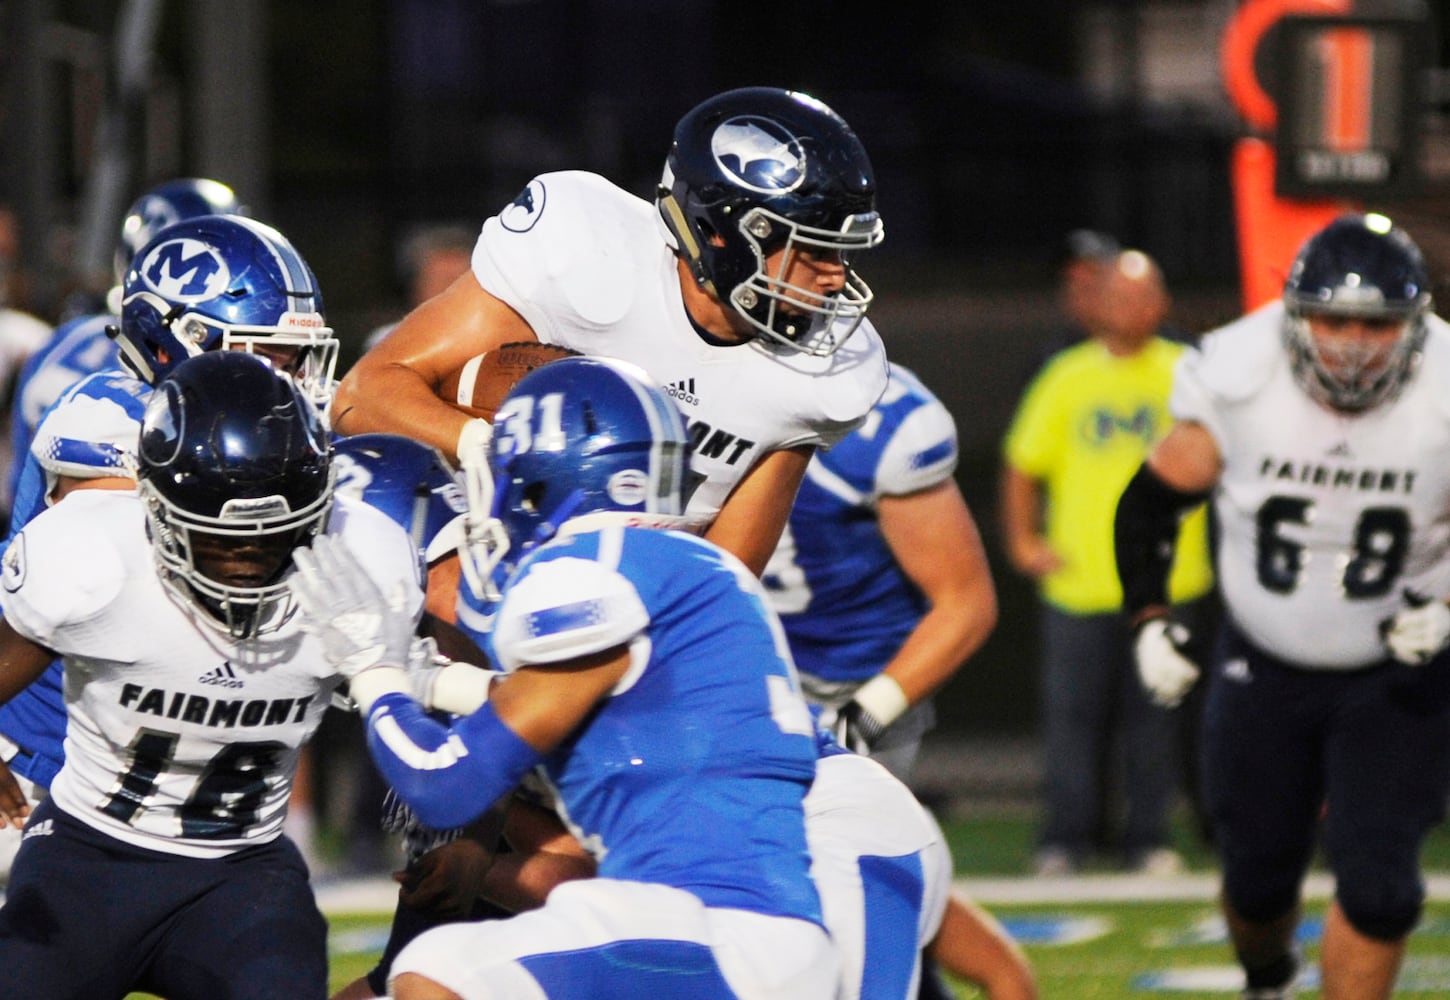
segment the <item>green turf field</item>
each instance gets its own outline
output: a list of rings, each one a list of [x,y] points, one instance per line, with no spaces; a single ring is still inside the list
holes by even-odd
[[[1030,879],[1020,879],[1021,888],[1033,892],[1030,902],[1001,902],[996,894],[1008,895],[1029,863],[1033,813],[1006,810],[982,816],[949,818],[944,823],[962,877],[992,888],[993,898],[982,901],[1025,946],[1039,976],[1042,1000],[1086,1000],[1133,997],[1173,1000],[1221,1000],[1235,996],[1240,983],[1209,890],[1192,899],[1154,899],[1069,902],[1047,898]],[[1397,996],[1450,998],[1450,900],[1433,899],[1411,944]],[[331,917],[333,985],[335,989],[368,970],[387,932],[387,914],[348,914]],[[1319,997],[1313,965],[1325,903],[1322,899],[1309,902],[1301,936],[1309,962],[1299,998],[1306,1000]],[[1200,884],[1212,883],[1212,855],[1180,821],[1176,838]],[[1450,831],[1438,830],[1425,851],[1428,868],[1450,872]],[[1078,885],[1110,884],[1105,864]],[[959,998],[978,997],[978,992],[956,983]]]

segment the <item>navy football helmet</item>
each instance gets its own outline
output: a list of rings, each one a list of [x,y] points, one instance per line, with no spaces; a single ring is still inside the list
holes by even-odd
[[[762,336],[796,351],[825,356],[839,348],[861,322],[874,294],[850,266],[850,254],[880,244],[883,225],[875,207],[875,179],[865,148],[846,122],[824,104],[804,94],[760,86],[727,91],[702,103],[679,120],[657,193],[657,207],[671,243],[688,263],[696,281],[716,298],[734,308]],[[783,247],[817,255],[840,255],[846,266],[845,287],[830,297],[784,280],[792,254],[785,254],[777,274],[766,273],[766,257]]]
[[[462,518],[467,510],[466,496],[455,470],[439,450],[408,437],[385,433],[368,433],[338,439],[334,442],[335,494],[354,497],[388,515],[410,534],[424,566],[452,552],[462,540]]]
[[[1283,295],[1286,312],[1283,333],[1297,383],[1313,398],[1341,412],[1360,412],[1396,397],[1415,369],[1426,334],[1425,317],[1432,304],[1422,253],[1409,236],[1386,217],[1373,213],[1342,215],[1305,242],[1292,266]],[[1341,338],[1330,335],[1317,336],[1311,331],[1310,317],[1356,321],[1397,330],[1394,338]]]
[[[332,392],[339,345],[325,321],[321,294],[311,269],[286,237],[271,227],[241,216],[217,215],[192,218],[160,230],[138,253],[125,277],[120,324],[115,336],[123,363],[140,379],[154,385],[184,359],[215,349],[242,350],[263,354],[296,378],[316,405],[325,406]]]
[[[204,178],[178,178],[156,185],[137,198],[127,210],[122,223],[120,241],[116,251],[115,269],[118,283],[122,281],[136,253],[162,229],[177,222],[204,215],[249,214],[230,187],[218,181]]]
[[[318,411],[289,376],[274,369],[265,359],[240,352],[216,351],[185,360],[160,382],[146,405],[136,461],[139,490],[145,507],[149,534],[161,578],[169,591],[205,611],[201,618],[242,639],[277,629],[291,616],[292,604],[287,578],[294,549],[325,529],[332,502],[333,467],[326,427]]]
[[[607,524],[633,524],[655,527],[684,526],[685,482],[690,446],[684,420],[671,399],[642,370],[624,362],[598,357],[569,357],[550,362],[529,373],[514,386],[496,412],[489,466],[493,479],[488,521],[478,524],[480,498],[470,494],[470,532],[463,554],[469,581],[489,581],[506,554],[513,565],[536,546],[549,540],[568,522],[582,531]]]

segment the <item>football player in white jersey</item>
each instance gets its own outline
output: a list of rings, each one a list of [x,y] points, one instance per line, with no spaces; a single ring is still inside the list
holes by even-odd
[[[534,340],[637,363],[664,387],[684,412],[695,447],[691,473],[701,480],[687,511],[706,534],[760,574],[772,552],[813,450],[833,444],[861,422],[886,386],[886,362],[880,339],[865,316],[873,294],[854,271],[854,254],[882,241],[872,168],[859,138],[833,110],[807,95],[770,88],[743,88],[707,99],[679,120],[653,205],[593,174],[577,171],[542,174],[482,227],[470,272],[413,311],[349,371],[339,385],[332,421],[342,435],[381,430],[416,437],[469,464],[489,426],[437,397],[438,389],[472,357],[510,342]]]
[[[338,344],[324,320],[321,294],[308,264],[286,237],[271,227],[241,216],[197,214],[208,205],[225,201],[214,182],[185,182],[158,188],[170,194],[144,196],[127,216],[122,243],[127,267],[120,286],[119,323],[102,336],[120,362],[94,370],[69,386],[46,410],[23,459],[11,519],[12,535],[71,489],[134,489],[131,469],[124,456],[134,451],[143,410],[155,382],[189,355],[216,349],[259,350],[296,375],[320,406],[330,391]],[[0,708],[0,754],[33,799],[43,794],[61,765],[66,716],[60,662]],[[0,831],[0,857],[6,869],[19,837]],[[178,214],[187,216],[170,226],[152,227],[153,219]],[[153,237],[136,248],[129,241],[149,231]]]
[[[1236,954],[1247,975],[1246,998],[1292,996],[1301,885],[1321,830],[1336,884],[1321,951],[1322,991],[1327,1000],[1388,998],[1425,893],[1417,861],[1424,836],[1444,815],[1450,783],[1450,606],[1450,347],[1450,326],[1432,313],[1426,266],[1412,239],[1380,214],[1340,216],[1306,242],[1294,262],[1282,298],[1207,336],[1180,361],[1170,404],[1176,423],[1123,492],[1116,522],[1118,565],[1136,634],[1139,677],[1159,704],[1176,704],[1199,674],[1184,652],[1185,630],[1168,620],[1163,588],[1178,511],[1211,494],[1220,534],[1217,568],[1228,615],[1207,691],[1202,747],[1203,793],[1223,866],[1222,903]]]
[[[293,549],[325,536],[348,550],[404,616],[417,616],[422,604],[416,549],[403,529],[373,507],[333,495],[332,459],[325,422],[299,386],[264,359],[237,351],[216,351],[185,360],[160,383],[147,404],[136,451],[137,491],[77,490],[34,519],[11,542],[2,561],[6,616],[0,624],[0,699],[11,697],[59,656],[64,662],[67,727],[63,764],[46,799],[30,811],[8,783],[0,783],[0,817],[15,823],[30,812],[0,920],[0,996],[121,998],[134,989],[174,998],[324,998],[327,990],[326,932],[299,852],[281,831],[298,754],[343,679],[302,625],[290,589]]]

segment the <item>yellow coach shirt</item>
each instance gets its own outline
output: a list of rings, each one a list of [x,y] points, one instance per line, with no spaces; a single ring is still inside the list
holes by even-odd
[[[1065,564],[1042,580],[1042,595],[1048,602],[1070,613],[1084,614],[1117,611],[1123,602],[1113,549],[1113,522],[1120,495],[1154,444],[1165,435],[1172,422],[1167,407],[1175,364],[1184,346],[1156,338],[1133,357],[1115,357],[1094,339],[1063,351],[1050,360],[1025,392],[1003,444],[1006,463],[1040,482],[1044,492],[1046,537]],[[1170,599],[1175,603],[1202,596],[1211,588],[1213,579],[1207,543],[1206,511],[1200,506],[1183,521],[1169,582]]]

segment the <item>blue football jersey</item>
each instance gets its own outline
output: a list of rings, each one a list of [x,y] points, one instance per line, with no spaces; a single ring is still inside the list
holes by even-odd
[[[20,478],[33,437],[43,415],[64,391],[89,374],[119,368],[119,354],[115,343],[106,333],[107,327],[118,322],[117,317],[108,313],[79,317],[58,327],[44,347],[29,358],[18,376],[13,398],[11,424],[12,450],[15,460],[10,472],[9,496],[16,496]]]
[[[759,583],[739,561],[708,542],[684,533],[646,528],[613,528],[555,539],[528,557],[506,585],[491,638],[503,668],[562,660],[628,641],[636,659],[628,675],[585,724],[545,758],[539,770],[558,798],[560,816],[598,860],[600,876],[664,883],[691,892],[708,904],[821,921],[819,902],[810,877],[802,806],[814,774],[815,734],[777,621],[766,605]]]
[[[763,577],[773,607],[781,616],[799,672],[831,682],[860,682],[876,675],[894,655],[927,610],[925,598],[899,567],[879,529],[875,507],[882,496],[908,494],[937,484],[954,474],[958,453],[955,425],[944,405],[908,370],[893,362],[888,389],[861,426],[833,448],[812,458],[781,541]]]

